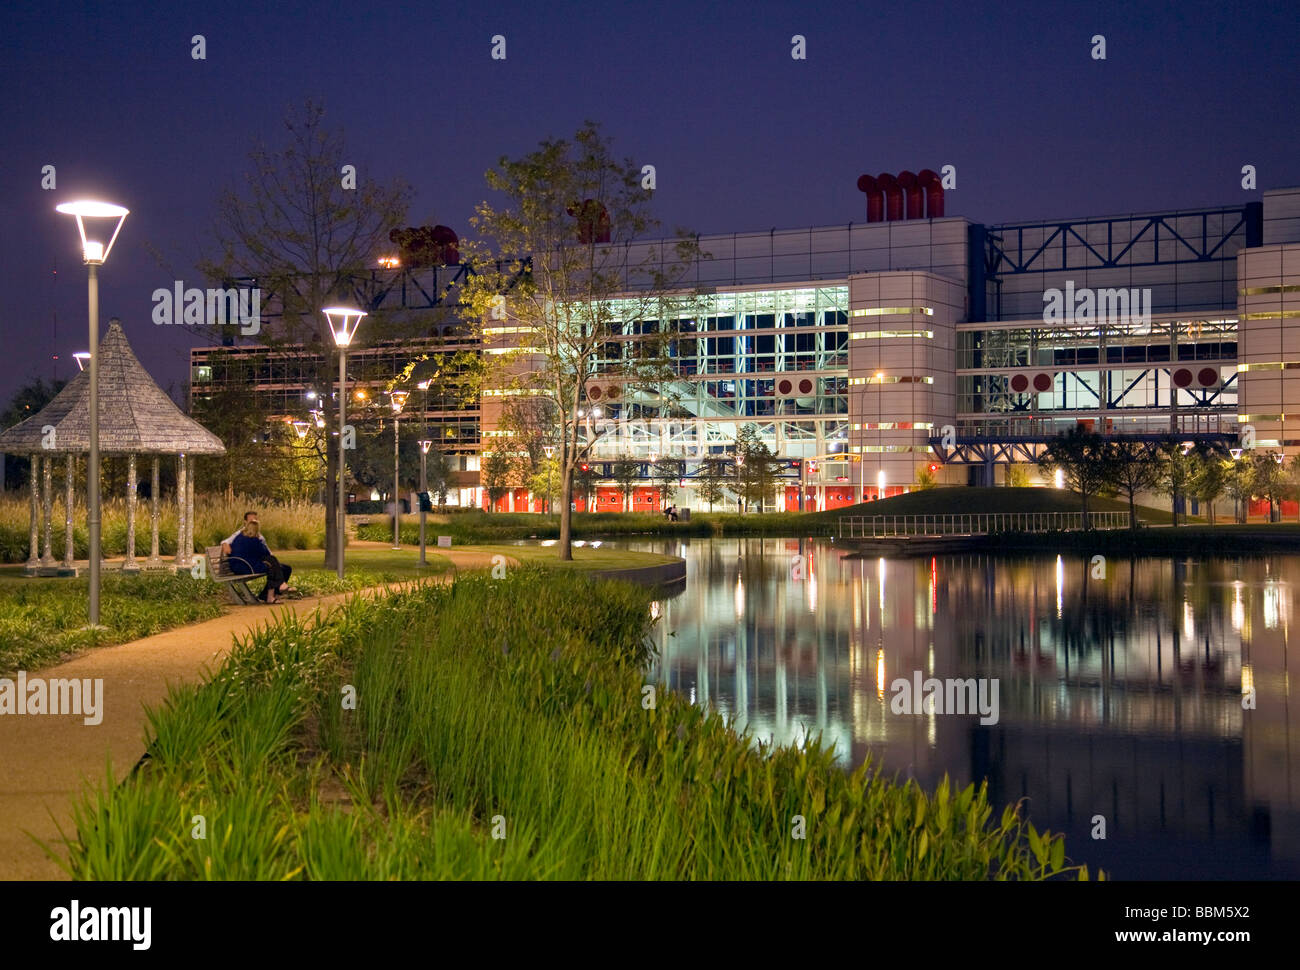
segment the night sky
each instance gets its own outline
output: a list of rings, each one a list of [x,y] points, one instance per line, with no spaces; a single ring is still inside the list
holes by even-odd
[[[101,277],[101,320],[120,315],[137,353],[163,387],[185,385],[190,333],[150,323],[151,292],[179,280],[205,286],[194,266],[211,223],[215,193],[242,174],[254,138],[280,146],[285,109],[310,97],[325,101],[328,125],[343,128],[360,178],[402,176],[418,190],[409,224],[446,223],[465,236],[473,204],[484,196],[483,172],[502,154],[522,155],[547,136],[570,136],[586,117],[602,122],[618,153],[657,167],[656,213],[663,225],[710,233],[852,222],[866,217],[857,175],[956,165],[958,190],[947,194],[947,213],[990,222],[1234,204],[1261,197],[1240,187],[1242,165],[1257,166],[1260,190],[1300,184],[1296,3],[1094,3],[1060,0],[979,5],[961,2],[834,4],[821,11],[794,4],[641,3],[616,6],[534,3],[120,3],[92,5],[7,2],[0,14],[0,264],[8,300],[0,317],[0,402],[36,375],[66,377],[87,341],[85,280],[73,220],[52,211],[56,202],[97,195],[133,210]],[[57,191],[41,191],[41,168],[56,165]],[[489,57],[493,34],[507,37],[506,61]],[[807,37],[807,60],[790,58],[793,34]],[[1106,37],[1107,60],[1092,60],[1090,38]],[[191,59],[193,34],[206,37],[207,60]]]

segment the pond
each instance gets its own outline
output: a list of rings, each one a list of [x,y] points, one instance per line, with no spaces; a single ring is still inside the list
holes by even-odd
[[[945,775],[962,784],[987,778],[995,806],[1025,798],[1034,825],[1067,833],[1070,856],[1121,879],[1300,878],[1300,703],[1290,709],[1289,629],[1300,556],[1187,559],[1096,559],[1073,556],[1010,557],[966,554],[908,559],[857,558],[830,540],[738,539],[626,542],[627,547],[681,555],[689,561],[686,590],[659,602],[657,679],[732,718],[756,737],[787,745],[818,734],[847,768],[869,757],[887,772],[932,787]]]

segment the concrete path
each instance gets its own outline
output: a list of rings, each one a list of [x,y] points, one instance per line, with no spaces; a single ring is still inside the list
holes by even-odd
[[[86,780],[102,785],[110,758],[116,780],[124,778],[145,751],[145,707],[158,704],[166,697],[168,685],[198,681],[205,669],[215,669],[229,649],[234,636],[245,634],[279,613],[311,614],[317,607],[331,608],[355,593],[288,601],[282,604],[232,607],[226,615],[121,645],[94,649],[75,659],[28,675],[46,678],[103,678],[102,723],[90,726],[78,715],[0,715],[0,880],[67,879],[67,875],[41,849],[31,836],[37,837],[62,854],[58,827],[71,836],[71,805]],[[488,554],[442,549],[438,553],[451,559],[457,570],[491,568],[491,558]],[[451,573],[435,579],[445,581]]]

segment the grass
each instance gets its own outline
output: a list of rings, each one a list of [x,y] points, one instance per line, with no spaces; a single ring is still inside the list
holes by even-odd
[[[212,618],[223,613],[223,596],[213,582],[193,580],[188,574],[128,577],[109,573],[101,579],[100,631],[87,630],[88,583],[86,579],[28,579],[4,583],[0,606],[0,675],[49,666],[88,648],[126,642],[179,626]]]
[[[422,568],[418,564],[418,550],[404,548],[400,550],[369,548],[358,548],[349,544],[345,557],[345,576],[350,578],[354,573],[360,576],[378,577],[379,582],[404,581],[446,573],[454,567],[451,560],[430,550],[425,551],[427,566]],[[301,589],[298,577],[310,578],[323,583],[326,576],[337,578],[335,569],[325,563],[323,550],[277,552],[277,558],[294,568],[291,584]]]
[[[263,534],[273,550],[321,548],[325,544],[325,507],[309,502],[269,502],[249,496],[197,495],[195,499],[195,548],[216,545],[240,526],[246,510],[257,510]],[[29,503],[27,497],[0,497],[0,563],[25,563],[29,553]],[[103,504],[101,541],[104,556],[123,556],[126,550],[127,508],[124,498],[106,498]],[[165,496],[160,508],[160,553],[168,557],[176,554],[177,509],[174,501]],[[82,486],[74,512],[74,549],[76,557],[84,559],[88,557],[88,535],[85,523],[84,490]],[[149,503],[143,500],[137,504],[135,547],[137,556],[148,556],[150,539]],[[53,504],[54,552],[61,556],[64,545],[62,488]]]
[[[325,617],[287,617],[240,640],[221,668],[200,685],[178,687],[149,716],[149,758],[119,786],[108,779],[77,802],[65,856],[50,850],[77,879],[1035,879],[1087,877],[1066,858],[1062,836],[1037,832],[1013,806],[995,814],[982,786],[924,792],[912,782],[898,785],[866,765],[846,774],[816,739],[798,747],[769,750],[673,692],[660,692],[651,704],[644,689],[650,595],[624,584],[591,582],[575,573],[525,568],[498,582],[483,574],[350,603]]]

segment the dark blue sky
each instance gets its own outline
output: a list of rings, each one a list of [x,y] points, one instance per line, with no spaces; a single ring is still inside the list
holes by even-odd
[[[95,5],[9,2],[0,13],[0,269],[8,298],[0,319],[0,401],[37,374],[50,377],[54,352],[63,377],[86,342],[85,278],[71,220],[52,211],[58,200],[97,194],[133,209],[101,280],[101,318],[119,315],[141,359],[163,386],[185,382],[190,335],[150,323],[151,292],[179,278],[203,286],[194,267],[219,188],[239,177],[255,136],[279,145],[285,108],[309,97],[324,99],[330,124],[344,128],[360,176],[403,176],[417,188],[412,224],[443,222],[465,235],[472,207],[484,194],[482,174],[501,154],[522,155],[544,137],[570,135],[586,117],[602,122],[619,152],[657,166],[660,221],[706,233],[849,222],[865,218],[857,175],[955,164],[959,186],[948,197],[948,214],[989,222],[1227,204],[1260,197],[1240,189],[1241,166],[1257,165],[1261,189],[1300,184],[1296,3],[1090,3],[1086,2],[846,4],[819,11],[796,3],[556,4],[534,3],[122,3]],[[46,163],[57,166],[58,191],[42,192],[39,173]],[[790,37],[807,36],[807,61],[790,59]],[[1106,35],[1107,60],[1090,59],[1090,37]],[[191,60],[190,37],[206,35],[207,60]],[[506,61],[489,58],[491,36],[507,37]]]

